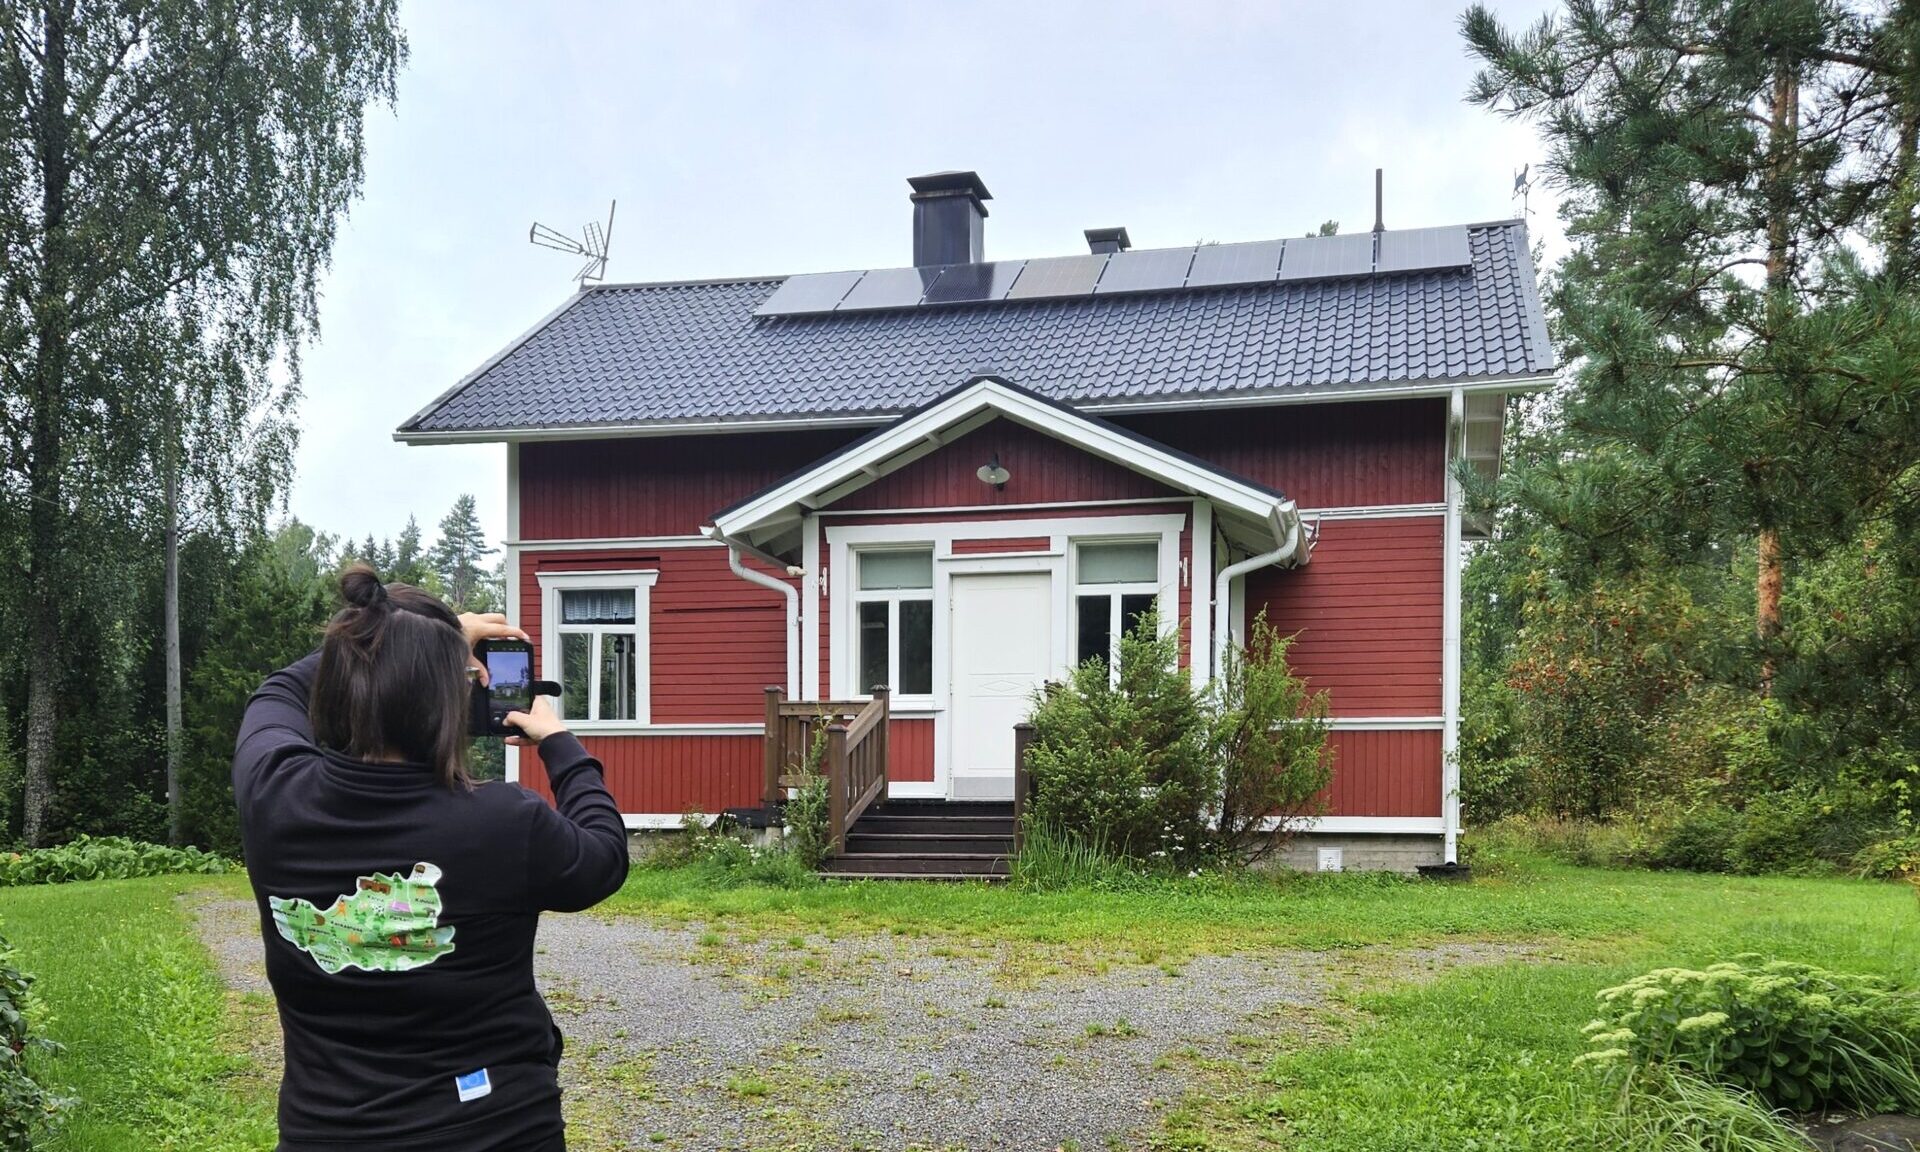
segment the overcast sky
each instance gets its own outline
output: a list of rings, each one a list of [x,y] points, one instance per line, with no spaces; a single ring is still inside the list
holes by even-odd
[[[1383,167],[1389,228],[1513,217],[1512,171],[1543,154],[1534,133],[1462,102],[1473,71],[1455,27],[1462,1],[1348,0],[1344,3],[902,2],[541,3],[407,0],[401,14],[412,46],[395,110],[371,113],[365,191],[343,231],[324,288],[321,343],[308,352],[293,514],[335,534],[391,536],[415,512],[429,534],[457,494],[474,493],[491,537],[505,534],[504,452],[498,445],[405,447],[390,438],[396,426],[566,299],[578,260],[526,243],[534,219],[572,233],[619,201],[608,280],[644,282],[910,264],[908,176],[955,167],[978,170],[993,194],[985,241],[989,259],[1084,252],[1083,228],[1124,224],[1137,248],[1298,235],[1332,217],[1348,232],[1372,226],[1372,169]],[[1548,188],[1536,188],[1530,225],[1557,256],[1560,238]],[[1534,20],[1542,3],[1500,4],[1514,22]]]

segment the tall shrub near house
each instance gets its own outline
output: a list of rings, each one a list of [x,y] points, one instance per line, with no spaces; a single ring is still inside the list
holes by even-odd
[[[1254,862],[1284,845],[1299,828],[1302,818],[1320,814],[1324,807],[1322,795],[1331,778],[1332,758],[1327,742],[1329,704],[1326,692],[1311,693],[1305,680],[1292,672],[1286,656],[1293,640],[1270,626],[1263,611],[1253,623],[1244,653],[1229,647],[1223,666],[1208,696],[1210,752],[1222,778],[1215,832],[1216,842],[1226,859]]]
[[[1178,634],[1161,635],[1151,616],[1121,637],[1117,675],[1097,658],[1075,668],[1065,682],[1048,686],[1036,696],[1032,720],[1035,730],[1028,761],[1037,794],[1027,819],[1061,836],[1097,843],[1112,854],[1137,860],[1179,862],[1204,851],[1209,833],[1202,815],[1218,792],[1219,773],[1209,754],[1209,728],[1186,671],[1178,667]]]

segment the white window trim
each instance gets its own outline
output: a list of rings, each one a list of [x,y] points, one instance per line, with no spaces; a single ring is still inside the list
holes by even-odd
[[[635,600],[635,622],[630,629],[635,638],[635,715],[632,719],[606,720],[567,719],[568,727],[577,733],[613,733],[649,724],[651,716],[651,635],[650,589],[658,580],[658,570],[607,570],[568,572],[543,572],[537,575],[542,592],[541,678],[560,681],[561,591],[604,590],[632,590]],[[607,626],[567,627],[566,632],[627,634],[628,626]],[[598,660],[590,662],[589,710],[597,705]]]
[[[1077,657],[1080,649],[1078,600],[1084,596],[1105,595],[1109,601],[1109,643],[1108,660],[1110,685],[1117,685],[1119,677],[1119,656],[1123,620],[1122,597],[1130,595],[1151,595],[1159,614],[1157,631],[1163,636],[1177,629],[1177,588],[1173,589],[1176,594],[1176,610],[1170,623],[1165,617],[1165,594],[1169,589],[1165,581],[1165,565],[1159,562],[1166,545],[1157,533],[1113,536],[1083,536],[1072,540],[1069,565],[1069,650],[1072,657]],[[1127,544],[1150,543],[1156,546],[1156,567],[1161,576],[1160,580],[1116,583],[1083,583],[1079,572],[1080,548],[1085,545]]]
[[[903,601],[926,601],[931,619],[934,596],[933,582],[933,543],[922,546],[916,544],[867,546],[853,550],[854,577],[849,594],[852,602],[853,672],[857,675],[861,653],[861,606],[867,603],[886,603],[888,636],[887,673],[886,685],[891,691],[889,706],[890,711],[897,705],[929,708],[934,707],[931,635],[929,639],[929,692],[909,694],[903,691],[900,665],[901,649],[900,606]],[[863,556],[893,552],[917,553],[923,551],[929,554],[929,584],[924,588],[894,588],[866,590],[859,587],[858,566]],[[854,684],[850,699],[871,699],[872,684]]]

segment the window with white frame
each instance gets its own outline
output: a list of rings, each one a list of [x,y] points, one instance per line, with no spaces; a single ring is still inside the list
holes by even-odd
[[[649,718],[649,594],[657,572],[542,574],[547,675],[562,685],[560,712],[570,721],[592,724],[646,723]]]
[[[1076,664],[1098,659],[1116,675],[1120,637],[1140,626],[1156,606],[1159,588],[1159,544],[1158,540],[1085,542],[1076,545],[1074,603]]]
[[[856,618],[855,694],[865,695],[875,686],[889,686],[895,695],[928,695],[932,694],[933,569],[931,548],[865,550],[856,554],[857,577],[853,595]]]

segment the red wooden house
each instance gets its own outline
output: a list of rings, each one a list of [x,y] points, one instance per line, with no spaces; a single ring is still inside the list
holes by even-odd
[[[1107,658],[1118,634],[1150,604],[1183,638],[1196,685],[1258,609],[1296,640],[1293,665],[1331,695],[1336,766],[1327,809],[1298,849],[1343,848],[1348,867],[1451,862],[1459,828],[1452,759],[1458,717],[1460,498],[1451,462],[1497,467],[1504,395],[1547,385],[1554,369],[1522,221],[1133,251],[1122,228],[1088,232],[1089,254],[984,262],[985,187],[972,172],[913,179],[913,267],[763,278],[587,287],[406,423],[396,435],[409,443],[504,441],[508,447],[508,603],[537,645],[543,675],[565,683],[564,707],[635,828],[675,826],[689,807],[712,812],[762,801],[768,685],[794,700],[859,700],[872,685],[889,685],[884,791],[895,801],[1003,801],[1013,790],[1013,731],[1035,686],[1087,658]],[[544,786],[535,758],[509,764],[523,784]]]

